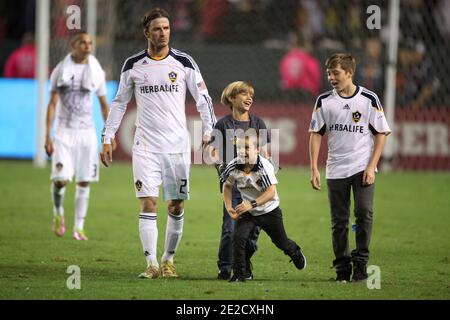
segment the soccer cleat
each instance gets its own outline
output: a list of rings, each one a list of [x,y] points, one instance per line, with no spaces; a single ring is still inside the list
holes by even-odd
[[[161,271],[161,273],[162,277],[169,278],[178,277],[178,274],[176,273],[176,269],[173,263],[167,260],[167,261],[162,262]]]
[[[65,229],[64,218],[58,215],[54,217],[52,223],[52,230],[55,234],[56,236],[61,237],[65,234]]]
[[[220,271],[217,276],[217,279],[222,280],[229,280],[231,276],[231,272],[229,271]]]
[[[145,272],[141,273],[138,277],[144,279],[153,279],[158,278],[159,274],[159,270],[158,266],[157,266],[150,264],[147,268]]]
[[[353,266],[353,271],[352,282],[362,282],[367,280],[368,276],[366,268],[366,264],[356,263],[354,263]]]
[[[253,266],[250,260],[251,259],[246,259],[246,270],[244,274],[244,278],[247,280],[252,280],[254,278],[252,270],[253,270]]]
[[[297,269],[302,270],[306,268],[306,258],[303,254],[300,247],[298,245],[296,249],[296,250],[292,256],[290,256],[291,258],[290,262],[293,262]]]
[[[245,282],[246,280],[246,278],[244,276],[240,275],[233,274],[233,275],[229,281],[227,282]]]
[[[339,283],[345,283],[350,282],[350,277],[351,277],[349,273],[337,273],[337,275],[335,281]]]
[[[76,229],[73,233],[73,238],[76,240],[84,241],[89,239],[88,238],[85,233],[84,230],[80,229]]]

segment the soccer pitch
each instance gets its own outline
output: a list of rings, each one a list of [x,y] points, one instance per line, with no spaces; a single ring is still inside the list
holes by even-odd
[[[325,178],[322,172],[322,192],[312,191],[309,182],[309,170],[284,168],[278,174],[278,190],[288,236],[299,243],[307,257],[308,263],[306,270],[298,271],[284,254],[271,243],[267,235],[262,231],[258,244],[259,248],[253,259],[255,280],[242,283],[229,283],[216,279],[217,271],[216,263],[222,216],[222,204],[214,167],[193,167],[191,177],[191,200],[187,202],[183,238],[175,260],[180,278],[174,279],[141,280],[136,276],[146,268],[138,233],[138,202],[134,197],[131,163],[114,163],[112,167],[101,171],[100,182],[92,185],[89,211],[86,222],[86,230],[90,240],[83,243],[72,239],[74,184],[66,190],[65,209],[67,232],[63,238],[56,238],[51,231],[51,210],[49,166],[45,170],[34,169],[29,161],[0,161],[0,299],[247,299],[263,299],[450,299],[450,173],[379,173],[376,181],[374,224],[369,265],[379,266],[381,274],[381,289],[370,289],[364,284],[340,284],[330,281],[335,275],[331,265],[333,259]],[[69,276],[66,269],[72,265],[79,266],[81,274],[81,289],[67,289],[66,282]],[[166,205],[160,201],[158,220],[159,232],[158,257],[162,252],[166,222]],[[354,233],[350,232],[350,247],[354,248]]]

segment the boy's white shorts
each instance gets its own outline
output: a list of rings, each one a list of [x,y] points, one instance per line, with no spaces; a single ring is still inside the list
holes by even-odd
[[[99,180],[99,154],[95,129],[76,129],[58,128],[55,133],[55,138],[53,143],[54,151],[52,157],[52,165],[51,180],[65,180],[72,181],[74,174],[76,182],[91,182]]]
[[[159,197],[159,186],[163,185],[164,201],[173,200],[189,200],[189,184],[190,162],[190,153],[175,153],[171,154],[165,153],[154,153],[148,152],[134,148],[132,158],[134,182],[135,185],[136,197]]]

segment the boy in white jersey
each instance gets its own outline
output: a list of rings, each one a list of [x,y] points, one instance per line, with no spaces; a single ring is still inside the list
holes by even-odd
[[[276,188],[277,181],[273,166],[270,161],[259,155],[257,133],[237,140],[238,156],[229,163],[221,175],[220,179],[223,184],[223,198],[226,209],[231,218],[236,220],[233,237],[233,275],[229,282],[244,281],[248,278],[248,272],[246,264],[246,245],[255,227],[259,227],[267,233],[275,245],[291,258],[297,268],[301,270],[306,267],[306,260],[299,246],[292,240],[287,237],[283,223],[282,212],[279,206],[279,200]],[[242,202],[233,208],[232,189],[235,184],[242,197]]]
[[[106,119],[109,112],[109,108],[106,99],[106,88],[105,73],[96,58],[91,55],[92,47],[92,41],[90,35],[83,31],[79,31],[72,38],[70,42],[72,51],[56,66],[51,75],[51,95],[47,110],[46,121],[46,136],[45,149],[47,154],[52,157],[51,189],[53,202],[53,232],[60,237],[64,235],[65,231],[63,201],[67,182],[75,175],[76,184],[75,201],[75,219],[73,237],[77,240],[88,240],[84,230],[84,224],[87,213],[90,189],[89,183],[99,179],[97,138],[92,113],[92,93],[95,92],[100,102],[103,118]],[[51,128],[56,115],[56,121],[54,141],[51,137]]]
[[[190,142],[186,123],[185,106],[186,91],[189,90],[195,101],[203,123],[203,144],[209,141],[215,121],[211,100],[198,67],[189,55],[169,47],[170,33],[170,24],[168,12],[157,7],[146,14],[142,21],[145,36],[148,42],[148,48],[126,60],[122,69],[118,91],[111,105],[111,111],[105,124],[101,157],[106,167],[112,160],[112,149],[110,143],[119,127],[129,101],[134,93],[137,107],[136,129],[132,155],[133,171],[136,195],[140,200],[139,233],[147,263],[147,270],[139,276],[142,278],[157,278],[161,270],[162,277],[177,277],[173,260],[182,236],[184,217],[184,202],[189,196]],[[160,271],[156,253],[158,236],[157,221],[157,200],[161,183],[164,191],[164,200],[168,202],[168,216],[164,252],[162,256]]]
[[[331,209],[332,239],[335,258],[333,262],[337,274],[336,281],[341,282],[353,281],[357,282],[366,280],[368,276],[366,268],[369,257],[369,246],[372,228],[374,187],[376,167],[381,155],[386,140],[386,136],[391,132],[383,112],[381,104],[376,94],[360,86],[355,85],[352,80],[355,73],[356,63],[353,56],[346,54],[333,54],[325,63],[329,82],[334,89],[319,96],[315,105],[310,126],[310,140],[309,144],[311,171],[311,182],[313,189],[320,190],[320,174],[318,168],[318,157],[323,133],[328,132],[328,158],[326,166],[326,174],[329,200]],[[356,224],[356,249],[349,253],[348,233],[350,198],[350,191],[353,190]]]

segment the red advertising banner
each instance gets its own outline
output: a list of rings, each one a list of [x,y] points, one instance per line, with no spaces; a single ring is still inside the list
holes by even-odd
[[[388,139],[394,139],[395,151],[393,162],[394,167],[399,169],[420,170],[450,170],[450,143],[449,139],[450,125],[450,110],[446,108],[417,110],[403,109],[396,110],[396,121],[393,134]],[[283,104],[255,103],[250,112],[264,119],[269,129],[278,129],[279,151],[279,158],[280,166],[309,166],[309,153],[308,149],[309,137],[308,130],[312,112],[312,106],[304,106]],[[115,159],[124,160],[130,160],[133,140],[136,111],[135,105],[131,103],[128,108],[117,135],[118,147],[115,154]],[[189,131],[191,135],[191,141],[195,141],[194,136],[194,130],[199,129],[195,122],[201,121],[194,104],[187,104],[186,112]],[[229,113],[229,109],[219,104],[215,104],[215,111],[217,120]],[[327,157],[326,146],[326,134],[323,141],[319,159],[320,163],[324,166]],[[198,149],[200,144],[193,146]]]

